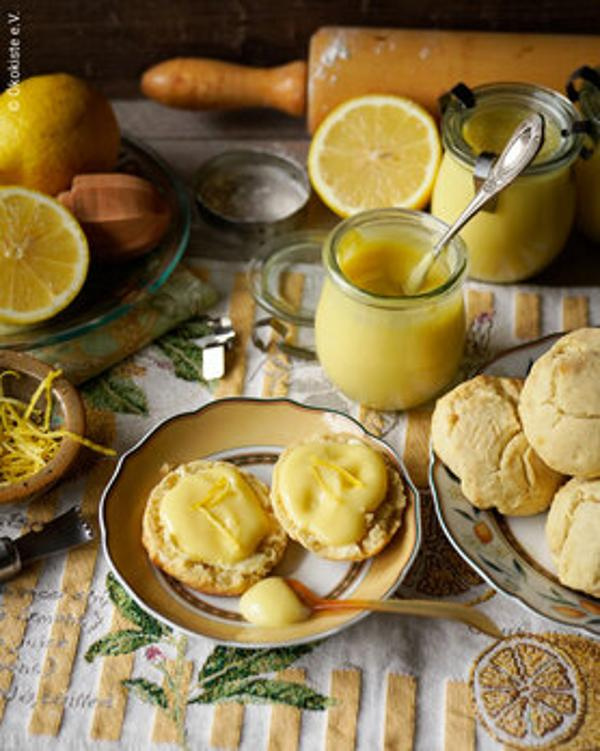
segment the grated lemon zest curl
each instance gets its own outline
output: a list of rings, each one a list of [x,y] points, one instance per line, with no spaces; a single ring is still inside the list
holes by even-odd
[[[62,375],[62,370],[52,370],[39,384],[28,403],[4,394],[4,381],[6,377],[20,378],[20,374],[15,371],[7,370],[0,372],[0,487],[18,483],[40,471],[57,453],[63,439],[71,439],[105,456],[115,456],[116,452],[64,428],[51,429],[51,423],[53,406],[52,389],[54,381]],[[45,401],[43,411],[37,404],[44,395]]]

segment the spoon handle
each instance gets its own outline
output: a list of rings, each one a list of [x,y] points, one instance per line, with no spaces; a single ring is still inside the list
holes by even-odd
[[[494,163],[489,174],[471,201],[452,225],[440,236],[433,249],[434,260],[443,248],[454,235],[458,233],[469,220],[490,200],[514,180],[530,163],[539,151],[543,142],[544,132],[544,119],[539,113],[533,113],[521,122],[500,155]]]
[[[328,600],[325,608],[330,609],[368,609],[374,611],[417,616],[418,617],[438,618],[459,621],[466,625],[471,626],[481,632],[498,639],[503,637],[502,632],[490,618],[479,610],[464,604],[431,600],[406,600],[390,599],[381,601],[371,600],[351,599],[347,600]]]

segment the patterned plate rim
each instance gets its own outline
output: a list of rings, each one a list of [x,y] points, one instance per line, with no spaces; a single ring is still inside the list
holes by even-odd
[[[444,514],[443,502],[440,500],[434,474],[436,468],[444,465],[434,453],[430,443],[430,458],[428,474],[428,480],[438,520],[448,540],[457,552],[477,573],[486,582],[492,586],[495,590],[517,602],[531,612],[560,624],[596,637],[600,635],[600,624],[585,624],[539,609],[526,598],[529,587],[518,592],[512,592],[504,587],[495,577],[492,570],[486,568],[474,558],[474,554],[455,537]],[[556,332],[501,351],[479,368],[476,374],[486,373],[491,366],[518,352],[524,352],[544,344],[549,346],[568,332]],[[558,586],[576,595],[578,591],[567,588],[551,579],[539,567],[535,567],[510,543],[510,538],[505,535],[501,525],[497,524],[492,512],[487,510],[479,510],[482,518],[493,523],[494,527],[499,530],[505,543],[513,552],[518,560],[528,568],[533,568],[539,576],[554,586]]]
[[[107,502],[113,488],[116,484],[126,462],[141,450],[146,441],[177,419],[199,415],[205,410],[217,408],[220,404],[233,403],[249,403],[271,405],[286,404],[292,407],[315,412],[340,416],[354,424],[363,434],[376,443],[383,445],[393,456],[403,474],[403,479],[412,497],[414,520],[414,545],[400,573],[388,589],[381,595],[381,599],[389,598],[405,578],[414,563],[422,541],[422,529],[419,493],[402,460],[394,448],[384,440],[368,431],[356,418],[340,410],[304,404],[289,398],[268,398],[236,396],[210,400],[197,408],[176,413],[164,419],[150,429],[129,449],[121,455],[112,474],[101,495],[98,513],[102,550],[112,572],[121,585],[135,602],[162,622],[190,636],[208,638],[215,642],[243,648],[266,648],[282,646],[291,646],[314,642],[336,634],[356,624],[372,614],[370,610],[361,611],[343,623],[317,633],[297,638],[283,639],[272,642],[252,642],[220,639],[172,621],[160,611],[156,610],[144,601],[129,584],[119,570],[109,551],[106,515]]]

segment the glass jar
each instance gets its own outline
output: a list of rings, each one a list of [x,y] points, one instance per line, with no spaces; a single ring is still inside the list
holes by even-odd
[[[433,214],[449,223],[454,221],[476,192],[475,169],[484,165],[482,152],[498,155],[517,124],[533,111],[541,113],[545,122],[545,141],[540,152],[530,166],[488,206],[472,219],[460,233],[469,250],[469,273],[474,278],[491,282],[515,282],[531,277],[550,263],[563,247],[571,229],[574,217],[576,197],[572,166],[580,152],[582,136],[575,132],[576,110],[567,98],[549,89],[526,84],[485,84],[467,91],[471,97],[450,97],[442,117],[442,134],[445,151],[433,191],[431,209]]]
[[[430,287],[414,295],[395,294],[393,288],[380,288],[382,279],[385,285],[406,278],[420,257],[431,249],[436,239],[447,228],[444,223],[426,213],[399,209],[382,209],[360,213],[340,223],[326,239],[323,250],[323,262],[326,274],[316,312],[315,331],[317,355],[325,372],[334,384],[353,400],[374,408],[388,410],[404,409],[424,403],[443,389],[454,377],[462,357],[466,329],[463,295],[467,264],[465,243],[458,237],[451,241],[428,276]]]
[[[578,93],[573,86],[570,92],[571,99],[578,99],[581,112],[583,117],[589,124],[590,141],[586,144],[590,150],[576,165],[575,172],[576,176],[577,200],[576,225],[585,235],[595,242],[600,242],[600,68],[595,69],[583,68],[587,73],[583,79],[583,86]]]

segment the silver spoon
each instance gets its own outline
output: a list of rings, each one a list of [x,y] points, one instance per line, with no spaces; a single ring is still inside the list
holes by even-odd
[[[435,244],[431,251],[425,254],[418,264],[414,267],[404,285],[404,294],[414,294],[420,290],[431,267],[447,244],[484,205],[512,182],[532,161],[540,149],[543,142],[544,130],[544,120],[540,114],[535,113],[529,116],[518,125],[504,149],[493,165],[489,174],[473,198],[451,227],[446,230]]]

